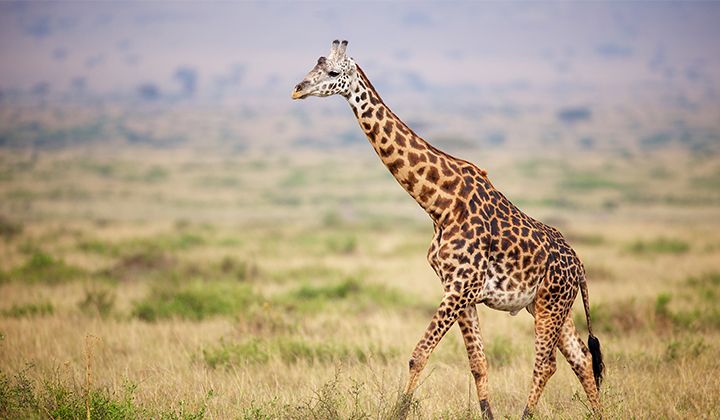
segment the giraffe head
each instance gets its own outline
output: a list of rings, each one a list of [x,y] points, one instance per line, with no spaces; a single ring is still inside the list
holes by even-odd
[[[338,94],[346,96],[350,93],[350,86],[357,75],[356,71],[357,67],[353,60],[345,54],[348,42],[335,40],[332,44],[330,52],[327,57],[320,57],[315,65],[300,83],[296,85],[291,94],[292,99],[303,99],[309,96],[316,96],[323,97]]]

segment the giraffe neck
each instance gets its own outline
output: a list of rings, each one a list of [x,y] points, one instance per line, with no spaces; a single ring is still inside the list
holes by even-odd
[[[350,94],[346,97],[360,125],[378,156],[398,182],[437,223],[447,217],[459,189],[465,188],[461,172],[466,163],[435,148],[417,135],[386,106],[362,70],[357,66],[358,77],[350,88]]]

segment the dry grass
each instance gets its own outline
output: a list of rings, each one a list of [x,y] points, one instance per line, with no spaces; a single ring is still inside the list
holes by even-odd
[[[432,227],[408,197],[369,159],[336,155],[289,157],[199,157],[181,152],[135,155],[131,149],[111,157],[62,152],[36,158],[7,153],[0,158],[1,169],[12,176],[0,184],[0,362],[0,417],[85,417],[85,337],[94,337],[91,365],[93,382],[90,405],[97,418],[382,418],[390,414],[406,374],[406,361],[441,295],[439,284],[424,258]],[[649,162],[579,157],[561,167],[502,157],[492,160],[491,179],[532,215],[561,227],[588,266],[593,314],[606,357],[607,373],[602,392],[606,417],[719,418],[720,366],[720,317],[716,308],[720,267],[720,192],[693,186],[693,179],[711,176],[718,160],[676,156],[661,181],[653,169],[668,158],[659,155]],[[490,366],[491,403],[497,416],[518,416],[523,409],[532,371],[532,319],[525,312],[515,317],[481,307],[481,320]],[[432,356],[414,405],[413,418],[471,418],[478,415],[462,339],[454,327]],[[578,418],[588,415],[584,393],[561,355],[558,370],[545,391],[537,415],[541,418]]]

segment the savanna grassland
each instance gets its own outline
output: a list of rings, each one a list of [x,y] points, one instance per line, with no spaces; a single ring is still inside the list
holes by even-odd
[[[383,418],[389,414],[405,379],[407,360],[441,297],[441,286],[424,258],[432,233],[432,224],[381,165],[366,144],[349,150],[214,154],[126,147],[116,150],[0,151],[0,418],[82,418],[90,407],[92,418]],[[490,179],[521,209],[564,232],[587,266],[594,327],[603,347],[607,369],[602,391],[605,418],[720,418],[720,214],[720,160],[683,151],[527,156],[474,151],[463,154],[489,170]],[[479,307],[490,372],[491,403],[497,417],[518,417],[524,406],[531,380],[533,349],[532,317],[524,312],[514,316]],[[431,357],[416,395],[411,418],[475,418],[479,414],[463,342],[455,326]],[[585,395],[565,360],[558,354],[558,370],[545,389],[538,411],[538,418],[581,418],[589,414]],[[582,305],[576,302],[574,315],[583,329]]]

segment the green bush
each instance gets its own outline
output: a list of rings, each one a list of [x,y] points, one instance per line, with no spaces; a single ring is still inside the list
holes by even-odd
[[[265,364],[274,358],[286,364],[295,364],[300,362],[325,364],[337,362],[353,362],[364,363],[373,358],[385,362],[399,353],[394,349],[384,349],[374,346],[367,348],[355,345],[350,345],[325,341],[319,342],[309,341],[302,338],[283,336],[278,336],[267,339],[252,338],[236,342],[221,340],[218,345],[203,349],[202,358],[211,368],[238,366],[249,364]]]
[[[504,336],[497,336],[487,344],[487,353],[488,364],[494,366],[504,366],[510,363],[515,353],[511,340]]]
[[[19,235],[23,231],[23,226],[18,222],[13,221],[0,213],[0,238],[7,239],[12,239]]]
[[[111,314],[114,307],[116,297],[114,291],[106,288],[91,288],[85,290],[85,296],[82,301],[78,302],[78,306],[83,313],[94,316],[98,315],[104,318]]]
[[[49,302],[44,302],[40,303],[32,303],[19,305],[14,303],[12,307],[1,312],[3,316],[17,318],[52,315],[54,311],[53,305]]]
[[[250,287],[246,284],[223,282],[208,282],[196,281],[186,285],[164,285],[153,288],[147,297],[135,303],[133,315],[145,321],[155,321],[160,319],[177,318],[195,320],[200,320],[214,316],[232,316],[248,310],[252,304],[259,300]]]
[[[83,269],[66,264],[62,259],[58,259],[46,253],[39,251],[34,251],[28,261],[23,265],[11,271],[8,275],[9,278],[31,283],[38,283],[57,284],[81,277],[84,273]]]
[[[317,312],[330,302],[347,304],[342,308],[347,309],[363,310],[371,307],[392,308],[416,310],[426,310],[427,306],[411,299],[396,290],[381,285],[360,281],[352,276],[342,280],[316,285],[305,283],[296,289],[275,298],[275,302],[287,308],[308,312]]]
[[[193,410],[186,410],[181,401],[176,408],[165,410],[149,409],[137,403],[135,399],[136,385],[126,384],[121,392],[115,392],[105,388],[92,389],[89,393],[80,385],[66,383],[57,378],[38,383],[29,379],[27,373],[31,366],[11,377],[0,370],[0,418],[7,419],[32,418],[73,419],[84,419],[87,415],[87,404],[89,400],[90,416],[94,419],[117,420],[150,418],[196,420],[204,418],[206,409],[205,404]]]
[[[628,245],[627,249],[632,253],[640,255],[655,254],[682,254],[688,252],[690,249],[690,245],[686,242],[681,240],[661,237],[648,241],[638,240]]]

